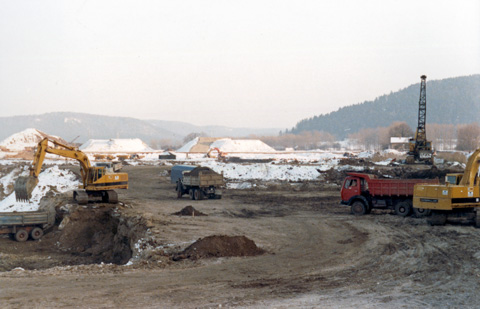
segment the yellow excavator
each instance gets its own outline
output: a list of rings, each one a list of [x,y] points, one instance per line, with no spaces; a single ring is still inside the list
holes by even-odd
[[[30,168],[30,175],[26,177],[20,177],[15,181],[14,189],[17,201],[28,201],[31,197],[32,192],[38,183],[38,179],[45,156],[48,153],[54,154],[63,157],[77,160],[80,164],[80,171],[83,184],[78,189],[73,191],[73,198],[79,204],[86,204],[91,201],[101,198],[104,203],[118,203],[118,196],[114,189],[128,189],[128,173],[116,173],[110,163],[102,166],[92,166],[86,154],[74,147],[66,145],[50,139],[46,138],[39,142],[34,157],[33,164]]]
[[[428,223],[432,225],[445,225],[448,216],[457,217],[465,217],[475,220],[475,226],[480,228],[480,180],[478,174],[480,163],[480,149],[477,149],[469,158],[463,174],[446,174],[445,185],[435,185],[419,184],[414,186],[413,207],[431,211],[431,216],[427,217]]]

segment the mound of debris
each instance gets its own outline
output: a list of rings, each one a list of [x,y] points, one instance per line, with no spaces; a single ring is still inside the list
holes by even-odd
[[[173,215],[182,216],[207,216],[207,215],[197,210],[193,207],[190,205],[185,207],[181,210],[181,211],[173,213]]]
[[[188,259],[195,260],[203,258],[222,257],[245,256],[257,256],[266,252],[262,249],[257,247],[254,241],[244,236],[235,236],[213,235],[198,240],[183,251],[173,256],[173,261],[178,261],[184,259]]]

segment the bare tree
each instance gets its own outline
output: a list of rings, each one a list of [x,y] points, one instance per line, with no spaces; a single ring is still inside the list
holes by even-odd
[[[393,122],[388,128],[388,133],[389,137],[412,137],[414,133],[410,126],[405,122]]]
[[[459,150],[470,151],[474,150],[479,146],[480,138],[480,126],[476,123],[471,123],[473,124],[461,125],[458,126],[457,135],[457,145],[456,149]]]
[[[455,126],[451,124],[426,124],[427,139],[432,141],[433,148],[437,150],[453,150],[456,143],[456,139],[457,131]]]

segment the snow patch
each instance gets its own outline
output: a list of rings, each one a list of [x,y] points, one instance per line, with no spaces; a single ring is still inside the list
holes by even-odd
[[[26,150],[28,148],[32,149],[37,146],[37,145],[42,139],[46,137],[50,137],[58,140],[59,138],[55,136],[50,136],[47,134],[36,129],[30,128],[23,131],[14,134],[5,139],[0,143],[0,147],[1,147],[9,151],[17,152]]]
[[[1,201],[0,202],[0,212],[27,211],[34,211],[38,210],[40,200],[48,191],[53,190],[60,193],[66,192],[72,190],[77,189],[80,183],[77,179],[77,176],[72,172],[68,170],[62,170],[57,166],[53,166],[40,173],[38,178],[39,182],[32,193],[32,197],[29,202],[17,202],[14,192]],[[11,184],[17,179],[3,180],[11,175],[9,174],[0,180],[2,183]],[[29,176],[28,166],[18,176]]]
[[[191,148],[197,144],[199,140],[199,138],[197,137],[187,143],[177,150],[179,152],[190,152]]]

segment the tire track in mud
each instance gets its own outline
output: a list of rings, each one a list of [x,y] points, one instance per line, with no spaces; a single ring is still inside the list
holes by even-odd
[[[390,303],[396,302],[413,305],[426,304],[433,306],[458,305],[474,305],[480,300],[475,291],[478,286],[478,278],[480,270],[477,266],[480,247],[478,243],[480,237],[477,230],[467,226],[454,226],[432,227],[426,225],[423,221],[411,218],[400,218],[392,216],[387,216],[372,224],[365,219],[358,220],[357,227],[366,230],[369,235],[369,240],[365,243],[359,263],[355,270],[345,271],[341,277],[345,279],[345,284],[357,290],[359,294],[371,294],[378,301],[386,300]],[[350,285],[352,278],[361,278],[357,284]]]
[[[474,306],[480,302],[480,296],[476,296],[480,274],[479,262],[480,258],[480,231],[471,226],[453,225],[434,227],[427,225],[423,219],[407,218],[381,213],[358,217],[350,215],[348,208],[339,205],[335,196],[320,197],[307,193],[299,197],[270,193],[262,195],[234,197],[251,204],[262,204],[262,210],[278,207],[282,210],[282,216],[297,216],[301,213],[314,211],[318,218],[320,224],[326,226],[325,232],[331,235],[341,234],[345,237],[336,237],[337,246],[322,247],[316,246],[317,250],[332,250],[328,253],[338,260],[329,259],[324,256],[322,260],[312,262],[319,270],[308,273],[300,272],[290,277],[272,280],[268,279],[242,283],[236,287],[253,285],[268,287],[269,292],[281,298],[318,291],[328,299],[335,300],[341,294],[343,304],[354,304],[363,301],[370,305],[374,303],[393,306],[414,306],[429,307],[466,305]],[[304,233],[315,233],[315,231],[303,230]],[[258,216],[269,216],[266,211]],[[362,235],[355,240],[354,235]]]

